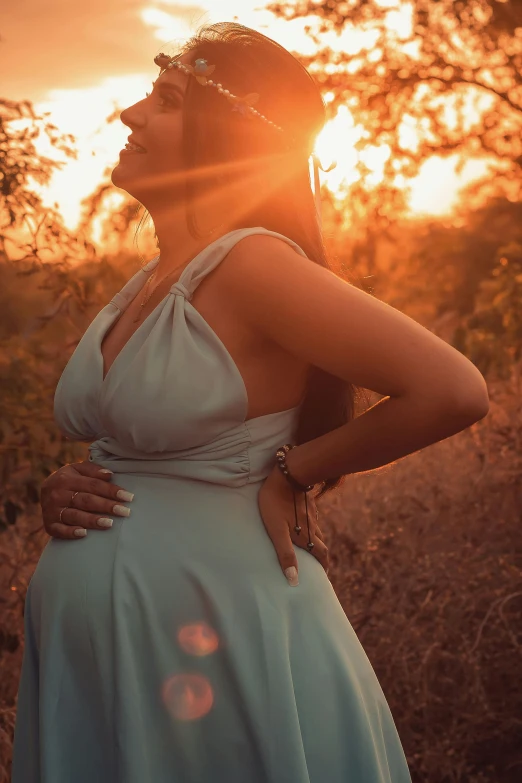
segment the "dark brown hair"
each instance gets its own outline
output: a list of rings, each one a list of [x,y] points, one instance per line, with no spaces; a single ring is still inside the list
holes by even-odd
[[[270,190],[260,198],[252,197],[257,203],[238,216],[237,228],[262,227],[286,236],[302,248],[311,261],[331,269],[318,222],[310,178],[309,159],[317,135],[325,123],[325,106],[318,86],[303,65],[285,48],[258,32],[235,22],[223,22],[203,26],[178,50],[175,59],[189,52],[194,59],[203,58],[216,65],[216,72],[211,77],[239,96],[257,92],[260,97],[254,108],[285,130],[280,132],[258,118],[251,120],[232,110],[231,104],[213,88],[204,89],[191,77],[188,82],[183,107],[183,151],[186,170],[197,170],[204,166],[225,165],[217,176],[219,183],[232,179],[237,175],[226,173],[226,164],[232,172],[243,161],[246,171],[251,164],[271,169]],[[352,384],[312,365],[298,420],[296,446],[316,438],[354,418],[355,400],[360,390]],[[194,181],[187,177],[186,196],[187,225],[193,237],[200,238],[193,200]],[[343,477],[339,476],[325,480],[316,498],[341,485]],[[292,149],[287,149],[292,138]]]

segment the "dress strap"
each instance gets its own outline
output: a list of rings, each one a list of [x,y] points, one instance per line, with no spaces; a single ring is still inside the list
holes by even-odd
[[[238,229],[228,233],[214,241],[201,251],[183,270],[178,281],[171,286],[170,292],[182,296],[190,301],[195,290],[199,284],[227,255],[235,244],[248,235],[261,234],[273,236],[286,242],[295,250],[304,257],[309,258],[299,245],[284,235],[267,229],[263,227],[249,227],[242,229]]]

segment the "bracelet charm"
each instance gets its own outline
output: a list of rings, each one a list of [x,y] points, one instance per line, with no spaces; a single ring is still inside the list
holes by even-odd
[[[296,480],[289,472],[286,462],[286,457],[289,451],[296,447],[291,444],[285,444],[277,450],[276,455],[277,463],[279,468],[294,489],[304,492],[310,491],[316,485],[303,485]]]

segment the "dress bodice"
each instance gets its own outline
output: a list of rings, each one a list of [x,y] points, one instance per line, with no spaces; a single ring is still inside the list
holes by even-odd
[[[294,242],[283,235],[260,226],[232,231],[212,242],[190,261],[167,294],[143,321],[117,355],[104,379],[101,346],[105,334],[138,293],[158,262],[159,255],[138,271],[96,316],[83,335],[59,379],[54,398],[54,418],[65,435],[74,440],[92,440],[89,459],[116,472],[132,472],[182,476],[237,486],[259,480],[268,474],[273,466],[275,449],[293,435],[300,406],[247,420],[248,398],[245,384],[237,366],[225,346],[190,301],[197,286],[221,261],[238,241],[251,234],[267,234],[285,241],[307,259],[305,252]]]

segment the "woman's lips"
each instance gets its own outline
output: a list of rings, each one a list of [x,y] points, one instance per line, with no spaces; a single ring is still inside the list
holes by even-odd
[[[145,154],[147,150],[137,150],[124,148],[119,152],[120,156],[122,155],[137,154]]]

